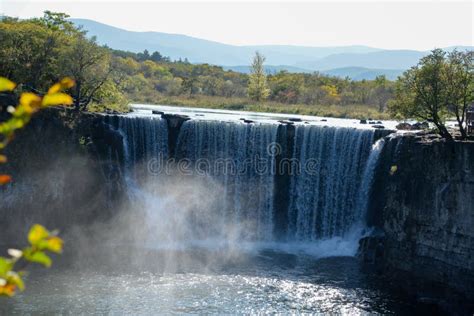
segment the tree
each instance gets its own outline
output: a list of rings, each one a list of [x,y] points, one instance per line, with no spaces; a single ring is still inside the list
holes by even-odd
[[[151,60],[155,62],[159,62],[163,60],[163,56],[157,51],[153,52],[150,58],[150,60]]]
[[[467,138],[467,133],[465,125],[465,120],[468,108],[471,103],[474,102],[474,68],[473,63],[474,55],[474,51],[459,52],[455,50],[448,55],[445,80],[446,78],[448,105],[448,109],[456,118],[461,136],[462,140]]]
[[[251,99],[259,102],[265,100],[269,96],[270,92],[267,86],[266,73],[265,75],[264,65],[265,57],[258,52],[256,52],[251,66],[251,74],[249,75],[248,94]]]
[[[75,80],[76,84],[72,90],[72,95],[74,99],[74,106],[76,110],[85,110],[92,101],[96,94],[106,82],[112,70],[110,66],[110,60],[111,56],[106,48],[100,47],[95,43],[95,38],[87,39],[84,33],[71,39],[71,43],[63,55],[63,59],[60,68],[63,72],[63,76],[67,76],[71,77]]]
[[[381,114],[385,109],[387,103],[392,95],[392,92],[388,81],[385,76],[386,75],[380,75],[375,78],[375,83],[374,81],[375,86],[374,91],[374,99],[375,99],[378,106],[378,109]]]
[[[447,65],[445,57],[446,53],[439,49],[435,49],[429,55],[422,58],[418,64],[407,71],[398,79],[395,94],[395,100],[390,107],[393,114],[400,115],[407,118],[414,118],[428,121],[433,123],[436,127],[440,135],[451,142],[453,138],[445,126],[444,121],[448,114],[448,106],[449,95],[446,83],[446,71]]]

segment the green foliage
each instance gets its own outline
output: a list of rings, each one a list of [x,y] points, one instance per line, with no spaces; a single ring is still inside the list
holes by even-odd
[[[449,54],[439,49],[435,49],[427,56],[422,58],[418,64],[403,74],[396,83],[395,92],[395,100],[390,103],[390,112],[397,117],[422,119],[434,123],[440,135],[447,139],[452,141],[452,136],[447,129],[444,122],[447,118],[455,116],[458,122],[462,138],[466,137],[464,126],[464,119],[468,106],[474,97],[473,93],[474,82],[472,52],[461,53],[456,51]]]
[[[455,116],[458,123],[459,130],[463,139],[467,138],[467,132],[465,124],[466,115],[469,105],[474,102],[474,51],[461,52],[453,51],[448,56],[447,61],[446,76],[448,111]]]
[[[25,273],[24,271],[19,271],[15,269],[15,265],[30,263],[37,263],[49,268],[53,262],[47,253],[50,252],[58,254],[62,252],[63,246],[63,240],[57,236],[56,232],[49,232],[46,228],[36,223],[29,231],[28,236],[29,245],[21,250],[15,249],[9,249],[8,253],[11,257],[0,257],[0,296],[13,296],[17,290],[24,290],[24,283],[22,279]]]
[[[104,90],[105,81],[109,80],[113,71],[111,54],[109,49],[98,46],[94,39],[88,39],[85,32],[66,20],[67,14],[46,11],[43,17],[38,19],[22,20],[5,18],[0,21],[0,68],[0,74],[11,79],[19,84],[19,91],[29,91],[41,94],[60,77],[72,77],[77,83],[71,91],[74,101],[74,105],[77,110],[85,110],[91,102],[106,105],[109,100],[102,100],[100,96],[108,94]]]

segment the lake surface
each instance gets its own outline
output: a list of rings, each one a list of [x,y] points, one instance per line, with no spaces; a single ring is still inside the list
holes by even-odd
[[[370,271],[364,271],[355,257],[335,257],[319,259],[313,256],[290,254],[278,251],[264,250],[237,253],[215,252],[202,250],[160,251],[146,254],[126,256],[121,261],[119,256],[102,261],[93,255],[89,263],[82,261],[81,267],[67,264],[63,267],[34,271],[27,281],[27,290],[12,299],[1,299],[0,315],[50,315],[54,314],[85,315],[111,315],[198,314],[313,313],[332,313],[350,315],[428,312],[430,310],[388,289],[383,281]],[[144,260],[135,261],[136,257]],[[95,265],[89,265],[98,260]]]

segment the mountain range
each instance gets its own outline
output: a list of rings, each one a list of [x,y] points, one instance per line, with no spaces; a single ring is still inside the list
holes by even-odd
[[[255,52],[260,51],[266,58],[266,70],[271,73],[283,70],[291,72],[311,72],[318,71],[325,74],[342,77],[349,77],[355,80],[372,79],[379,75],[385,75],[390,79],[394,79],[404,71],[417,63],[419,59],[429,53],[428,51],[404,50],[388,50],[364,46],[309,47],[305,46],[277,45],[236,46],[197,38],[185,35],[156,32],[135,32],[122,29],[87,19],[70,19],[73,23],[88,31],[88,36],[96,36],[98,43],[117,49],[140,53],[146,49],[151,52],[158,51],[174,60],[187,58],[191,63],[206,63],[222,66],[226,69],[242,72],[249,72],[248,66]],[[471,49],[474,47],[459,46],[444,48],[449,51],[456,48],[460,50]]]

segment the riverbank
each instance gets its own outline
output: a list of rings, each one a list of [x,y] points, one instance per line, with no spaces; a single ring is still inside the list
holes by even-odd
[[[365,119],[369,118],[379,120],[391,119],[389,113],[385,112],[379,112],[374,106],[353,104],[343,105],[318,105],[296,104],[288,104],[268,101],[260,103],[255,103],[246,98],[229,98],[223,97],[201,96],[186,97],[182,96],[173,97],[169,96],[159,98],[153,101],[154,104],[162,104],[180,106],[203,108],[232,110],[271,113],[278,113],[308,115],[341,118]]]

